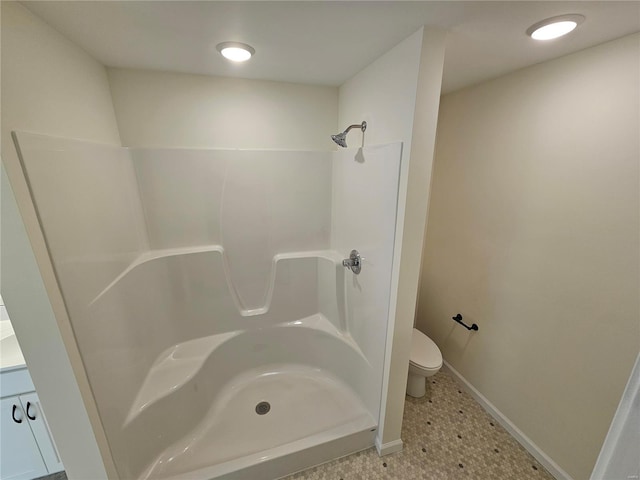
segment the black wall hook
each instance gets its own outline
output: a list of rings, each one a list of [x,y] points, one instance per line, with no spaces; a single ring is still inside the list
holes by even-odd
[[[463,326],[468,330],[471,330],[478,331],[479,329],[478,325],[474,323],[470,326],[466,325],[462,320],[463,319],[462,315],[459,313],[454,317],[451,318],[458,323]]]

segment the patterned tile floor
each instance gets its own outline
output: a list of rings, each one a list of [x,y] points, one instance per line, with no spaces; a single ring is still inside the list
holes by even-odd
[[[300,479],[315,480],[367,480],[382,479],[415,480],[455,480],[459,479],[480,480],[520,480],[531,479],[554,480],[552,476],[503,428],[467,393],[457,385],[449,373],[441,371],[435,376],[428,379],[427,395],[420,399],[406,397],[402,437],[404,444],[403,451],[380,458],[374,448],[342,458],[288,477],[286,480]]]
[[[61,471],[61,472],[56,473],[41,477],[35,480],[67,480],[66,472],[65,471]]]

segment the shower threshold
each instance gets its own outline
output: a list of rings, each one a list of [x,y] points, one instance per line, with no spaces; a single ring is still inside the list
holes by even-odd
[[[282,364],[243,373],[226,386],[199,426],[188,435],[165,451],[141,478],[148,479],[193,480],[202,478],[231,479],[245,478],[270,480],[373,446],[377,425],[374,419],[350,387],[324,370],[296,364]]]

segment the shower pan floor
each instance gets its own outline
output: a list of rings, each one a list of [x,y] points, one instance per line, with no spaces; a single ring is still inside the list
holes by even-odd
[[[249,371],[237,377],[226,386],[198,428],[164,452],[155,462],[144,477],[168,479],[207,478],[223,478],[232,473],[237,477],[240,470],[260,464],[260,472],[251,472],[252,478],[271,478],[279,469],[264,468],[267,462],[322,444],[351,436],[351,447],[344,445],[354,451],[372,445],[377,423],[349,386],[325,371],[301,365],[280,364]],[[285,474],[307,466],[304,461],[298,467],[294,461],[279,467]],[[331,456],[339,446],[334,445]]]

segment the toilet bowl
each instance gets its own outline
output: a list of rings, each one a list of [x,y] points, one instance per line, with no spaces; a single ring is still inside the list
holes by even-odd
[[[426,378],[434,375],[439,371],[442,366],[443,361],[441,352],[435,343],[422,332],[414,328],[412,336],[411,351],[407,389],[407,394],[413,397],[419,398],[425,395],[426,391]]]

